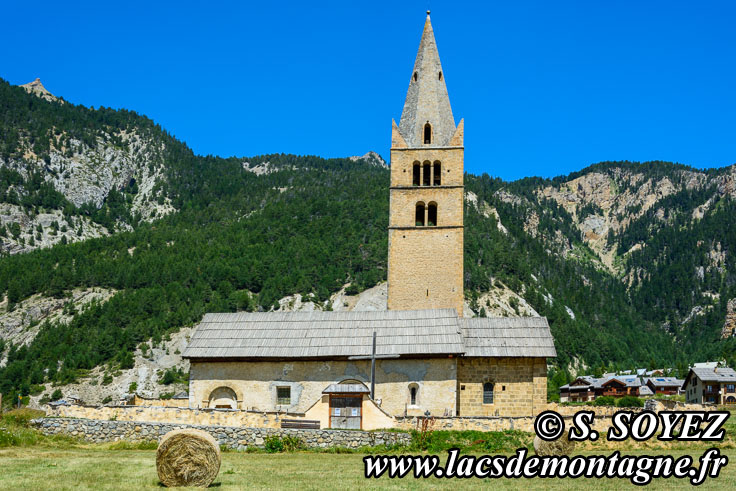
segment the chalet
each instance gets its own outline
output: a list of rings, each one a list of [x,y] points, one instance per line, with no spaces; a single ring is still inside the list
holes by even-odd
[[[606,379],[602,378],[596,378],[589,376],[580,376],[570,383],[560,387],[560,402],[583,402],[595,400],[597,390],[600,390],[600,383]]]
[[[682,389],[686,396],[686,402],[693,403],[736,404],[736,372],[732,368],[724,367],[715,367],[713,368],[696,366],[691,368],[682,386]]]
[[[650,377],[646,379],[645,386],[649,388],[652,392],[654,394],[675,395],[679,393],[684,381],[684,380],[673,377]]]
[[[605,396],[621,397],[629,395],[634,396],[638,396],[640,387],[642,386],[641,379],[636,376],[617,376],[606,381],[601,384],[601,391],[600,395]]]

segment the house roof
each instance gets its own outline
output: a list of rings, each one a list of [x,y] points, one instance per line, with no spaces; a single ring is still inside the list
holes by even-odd
[[[641,386],[639,390],[639,394],[640,396],[649,395],[653,395],[653,392],[648,386],[644,385],[642,386]]]
[[[627,375],[625,376],[616,376],[604,381],[603,381],[601,385],[605,385],[610,383],[614,381],[618,381],[628,387],[640,387],[642,384],[640,379],[636,376]]]
[[[690,371],[683,384],[683,388],[694,373],[702,382],[736,382],[736,372],[733,368],[723,367],[718,368],[698,367],[697,366],[690,369]]]
[[[187,358],[327,358],[371,355],[373,331],[377,333],[376,356],[448,355],[455,354],[476,357],[555,357],[556,352],[546,319],[540,317],[518,318],[482,318],[460,319],[454,309],[434,309],[434,310],[350,312],[287,312],[206,314],[194,333],[182,356]]]
[[[650,383],[655,386],[668,387],[681,387],[684,382],[684,380],[673,377],[650,377],[646,379],[646,383]]]
[[[465,346],[465,356],[476,357],[557,357],[553,339],[546,318],[542,317],[525,317],[513,318],[499,317],[497,318],[471,318],[463,319],[463,335]]]

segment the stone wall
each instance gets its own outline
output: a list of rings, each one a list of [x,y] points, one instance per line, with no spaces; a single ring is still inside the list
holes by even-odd
[[[50,406],[47,412],[47,416],[57,418],[78,418],[99,420],[134,421],[140,421],[179,424],[256,427],[269,428],[280,428],[280,419],[306,419],[304,413],[285,413],[216,409],[196,409],[154,406],[99,406],[61,405],[59,406]]]
[[[456,308],[458,315],[463,316],[464,295],[463,286],[463,209],[464,205],[463,174],[464,149],[460,146],[453,148],[391,148],[391,178],[388,257],[388,308],[392,310],[406,310],[440,308]],[[435,162],[439,162],[441,167],[441,186],[413,186],[413,163],[430,163],[433,172]],[[426,205],[432,202],[437,204],[437,226],[415,227],[415,205],[421,201]]]
[[[207,407],[212,392],[221,387],[227,387],[233,390],[237,398],[237,408],[261,411],[275,411],[305,413],[323,398],[322,392],[328,385],[348,380],[356,380],[368,385],[370,378],[370,360],[343,361],[324,361],[192,362],[190,366],[190,407],[197,408]],[[411,360],[378,360],[376,364],[376,399],[381,401],[381,409],[390,415],[419,415],[428,410],[433,414],[454,414],[456,399],[456,358],[431,358]],[[290,387],[291,400],[289,405],[277,405],[277,387]],[[419,388],[417,406],[410,406],[409,384],[417,384]]]
[[[296,436],[308,447],[342,447],[355,448],[363,446],[402,444],[409,444],[412,438],[408,433],[388,432],[373,432],[342,430],[317,430],[295,429],[254,428],[206,425],[183,425],[179,424],[129,421],[112,421],[60,418],[42,418],[31,421],[33,425],[46,435],[65,434],[96,443],[120,441],[136,442],[157,441],[168,432],[176,429],[191,428],[203,430],[209,433],[222,445],[233,449],[244,450],[249,447],[263,447],[267,436]]]
[[[546,363],[545,358],[458,358],[457,378],[459,387],[458,396],[459,415],[464,417],[485,416],[533,416],[544,410],[547,404]],[[483,385],[486,381],[494,384],[493,404],[483,404]]]

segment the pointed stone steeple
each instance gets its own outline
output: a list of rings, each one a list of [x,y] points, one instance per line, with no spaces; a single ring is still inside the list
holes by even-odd
[[[456,129],[444,77],[428,11],[427,16],[408,91],[400,122],[399,130],[408,147],[426,147],[447,146],[455,133]]]

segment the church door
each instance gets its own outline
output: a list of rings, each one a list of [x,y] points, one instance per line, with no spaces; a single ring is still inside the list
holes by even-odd
[[[330,428],[345,429],[362,429],[362,395],[334,394],[330,396]]]

